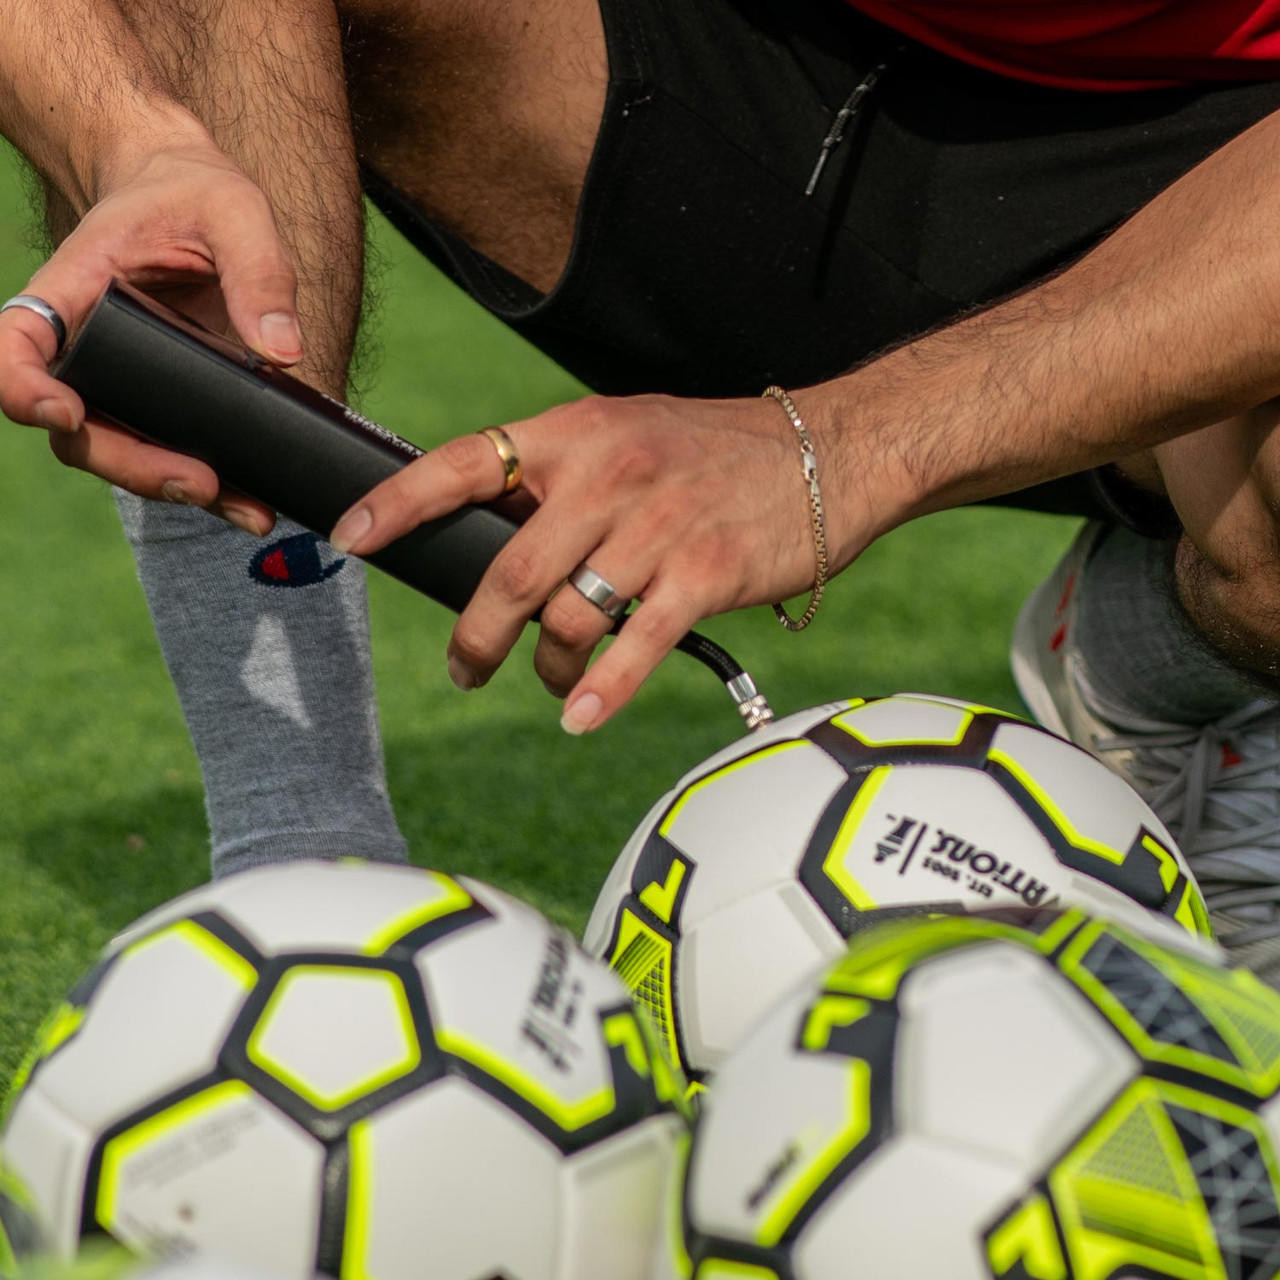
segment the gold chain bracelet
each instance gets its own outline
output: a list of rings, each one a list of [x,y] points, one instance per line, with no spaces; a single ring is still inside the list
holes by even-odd
[[[791,396],[781,386],[771,385],[762,392],[762,398],[775,398],[787,415],[798,437],[801,445],[803,474],[809,490],[810,512],[815,548],[816,572],[810,599],[803,613],[795,619],[790,616],[781,602],[772,606],[776,617],[787,630],[797,632],[807,627],[813,619],[825,592],[828,570],[828,558],[824,515],[818,479],[817,459],[809,434]]]

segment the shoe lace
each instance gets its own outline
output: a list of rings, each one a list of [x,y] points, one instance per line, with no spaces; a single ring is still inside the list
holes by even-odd
[[[1148,731],[1100,736],[1094,743],[1098,755],[1122,751],[1130,754],[1125,772],[1177,840],[1212,912],[1237,911],[1249,922],[1220,940],[1232,949],[1280,937],[1280,707],[1274,701],[1257,701],[1203,726],[1161,726]]]

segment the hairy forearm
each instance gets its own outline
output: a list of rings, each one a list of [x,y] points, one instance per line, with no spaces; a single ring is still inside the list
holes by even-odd
[[[1274,194],[1280,167],[1280,117],[1272,117],[1238,138],[1169,188],[1076,265],[1029,291],[892,353],[815,391],[825,423],[833,482],[861,499],[870,483],[900,499],[871,529],[855,512],[842,521],[838,536],[855,545],[910,516],[1012,490],[1118,458],[1245,409],[1280,393],[1280,209]],[[875,456],[867,475],[868,440]]]

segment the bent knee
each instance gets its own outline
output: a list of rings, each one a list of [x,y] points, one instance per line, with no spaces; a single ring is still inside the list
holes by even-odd
[[[1225,625],[1254,641],[1280,648],[1280,520],[1250,536],[1239,535],[1216,540],[1203,547],[1184,534],[1178,544],[1175,567],[1180,599],[1193,616],[1202,616],[1210,610]]]

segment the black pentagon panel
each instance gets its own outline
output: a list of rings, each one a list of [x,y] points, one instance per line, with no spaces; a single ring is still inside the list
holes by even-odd
[[[1220,1033],[1199,1007],[1167,974],[1110,932],[1102,932],[1087,950],[1080,963],[1129,1014],[1149,1038],[1160,1043],[1183,1048],[1236,1066],[1241,1064]]]
[[[995,713],[980,712],[975,714],[958,743],[942,744],[925,742],[881,745],[868,745],[829,720],[812,727],[803,736],[830,756],[853,775],[883,765],[906,764],[942,764],[983,769],[996,732],[1004,724],[1021,722]]]
[[[1273,1280],[1280,1271],[1280,1209],[1275,1182],[1274,1155],[1264,1150],[1255,1134],[1220,1117],[1195,1110],[1172,1105],[1166,1107],[1195,1177],[1211,1221],[1224,1266],[1223,1273],[1235,1280]]]
[[[299,953],[274,956],[263,962],[259,982],[245,1000],[229,1032],[218,1061],[226,1072],[247,1082],[253,1090],[326,1145],[345,1135],[350,1125],[445,1074],[446,1061],[434,1042],[431,1017],[416,969],[408,962],[388,956],[370,957],[324,953]],[[348,1103],[331,1108],[320,1106],[253,1059],[249,1043],[274,994],[291,970],[313,966],[324,969],[346,969],[390,974],[397,980],[408,1005],[419,1058],[417,1065]]]

